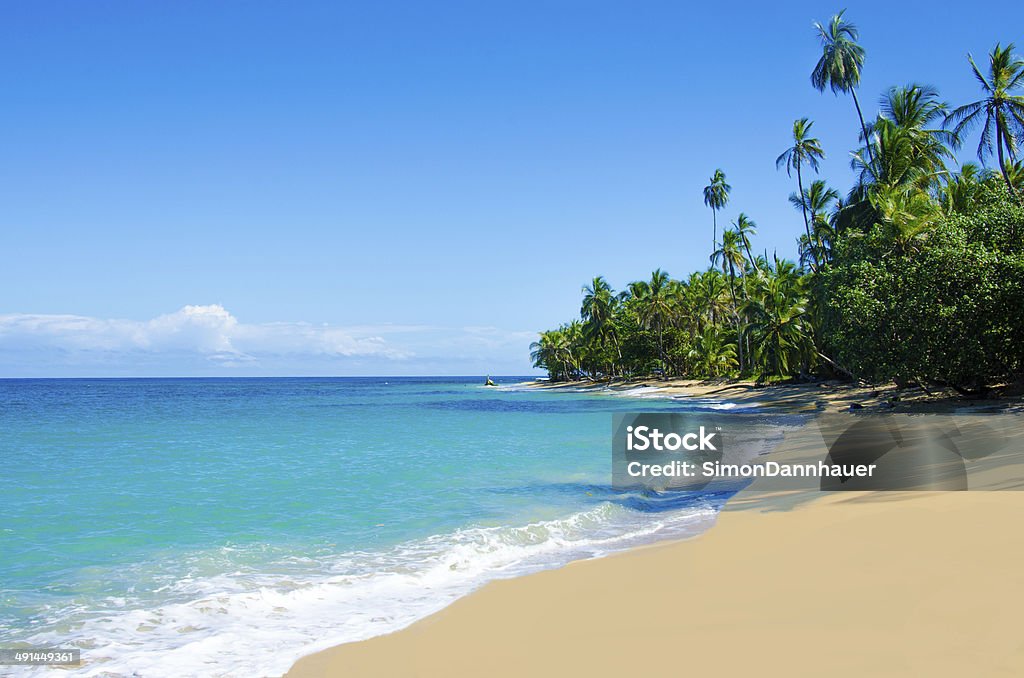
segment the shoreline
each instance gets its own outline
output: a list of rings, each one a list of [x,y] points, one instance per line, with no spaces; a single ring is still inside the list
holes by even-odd
[[[566,654],[581,659],[576,649],[548,647],[533,629],[539,610],[546,619],[539,626],[557,638],[560,630],[546,615],[562,618],[564,624],[591,629],[601,619],[616,628],[623,617],[650,617],[649,605],[673,608],[683,600],[657,603],[656,581],[673,590],[676,569],[696,559],[716,563],[709,571],[748,559],[747,550],[762,548],[773,540],[794,544],[805,529],[818,540],[833,522],[858,521],[859,506],[875,507],[865,519],[887,544],[900,542],[897,525],[904,520],[912,521],[902,528],[912,533],[941,530],[931,513],[967,510],[976,521],[994,527],[986,536],[1004,535],[1015,529],[1009,516],[1024,508],[1024,500],[1012,492],[934,493],[789,492],[780,494],[744,491],[729,499],[710,529],[693,537],[658,541],[597,558],[573,561],[558,568],[489,583],[440,610],[396,632],[324,649],[300,658],[286,675],[290,678],[353,675],[478,675],[480,663],[500,655],[503,666],[488,669],[494,676],[573,671],[612,676],[633,667],[638,656],[652,656],[644,636],[623,629],[621,656],[608,655],[592,665],[566,663]],[[1020,410],[1020,399],[968,400],[946,394],[927,394],[919,389],[874,388],[832,383],[755,386],[751,383],[639,380],[612,384],[527,382],[528,388],[600,392],[609,391],[626,396],[712,399],[761,408],[797,412],[848,411],[853,402],[864,408],[916,412],[962,410]],[[595,606],[589,595],[599,597],[625,579],[639,574],[641,560],[648,569],[634,604],[617,598],[583,614],[573,612]],[[802,573],[808,559],[832,571],[840,581],[863,579],[848,563],[826,562],[800,550],[779,556],[794,573]],[[662,620],[680,635],[661,640],[678,645],[695,632],[705,635],[704,642],[724,654],[730,653],[729,622],[712,633],[702,628],[678,629],[678,620]],[[985,576],[987,562],[961,561],[957,573],[944,570],[927,581],[948,576]],[[897,559],[899,571],[936,568],[919,555],[901,552]],[[863,617],[848,629],[856,641],[882,642]],[[686,584],[688,605],[713,609],[717,602]],[[768,620],[763,628],[755,624],[741,630],[750,637],[735,642],[760,642],[755,636],[773,634]],[[840,542],[821,542],[821,555],[851,544],[851,535],[831,535]],[[1009,560],[1024,558],[1024,540],[1016,540]],[[931,667],[932,672],[964,672],[943,661]],[[881,669],[880,664],[860,668],[836,675],[856,675]],[[871,593],[847,582],[854,600]],[[1011,665],[1024,668],[1024,650],[1018,649]],[[770,612],[760,608],[746,612],[771,618]],[[1015,580],[1014,590],[1024,590],[1024,576]],[[817,659],[826,666],[830,659],[822,653]],[[799,590],[800,580],[783,585]],[[756,661],[743,670],[763,668]],[[1024,607],[1024,596],[1013,607]],[[800,632],[817,633],[809,626]],[[474,652],[459,654],[458,647]],[[702,668],[716,670],[710,662]],[[949,540],[950,547],[964,548]]]
[[[727,504],[714,527],[696,539],[659,543],[514,579],[494,582],[399,632],[332,648],[300,659],[286,676],[292,678],[356,675],[473,676],[486,666],[488,675],[623,675],[645,665],[677,666],[688,671],[779,673],[790,675],[1017,675],[1024,666],[1024,648],[1015,629],[1024,600],[1024,572],[1017,566],[1024,555],[1024,538],[1014,526],[1024,499],[1016,492],[882,493],[843,492],[806,498],[789,493]]]
[[[641,398],[649,397],[646,393],[660,397],[722,400],[742,406],[755,406],[799,412],[848,411],[853,404],[857,409],[908,412],[948,411],[952,409],[978,408],[988,410],[1018,409],[1024,407],[1024,398],[1018,395],[989,398],[965,397],[948,388],[933,388],[926,391],[919,387],[900,388],[893,384],[864,386],[838,381],[794,383],[757,384],[753,381],[728,379],[712,380],[672,379],[661,380],[649,378],[606,382],[581,381],[565,382],[530,381],[520,385],[526,388],[555,391],[564,390],[578,392],[605,392]]]

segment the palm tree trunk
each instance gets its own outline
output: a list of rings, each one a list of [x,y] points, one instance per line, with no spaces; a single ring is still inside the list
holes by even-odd
[[[745,330],[745,326],[737,308],[737,321],[741,347],[747,350],[741,350],[741,355],[752,356],[749,340],[749,335]],[[745,303],[748,299],[745,278],[745,270],[741,268],[741,295]]]
[[[738,361],[741,375],[744,369],[744,356],[743,337],[740,327],[738,303],[737,305],[735,290],[735,271],[731,259],[729,262],[730,292],[733,304],[733,314],[736,322],[738,357]]]
[[[805,224],[805,230],[807,237],[807,243],[812,255],[813,265],[812,270],[816,272],[818,267],[817,254],[814,247],[810,232],[806,206],[807,199],[802,184],[801,164],[797,164],[798,186],[800,193],[801,210]]]
[[[731,261],[728,265],[728,270],[730,282],[730,294],[733,304],[734,314],[738,314],[738,305],[736,300],[735,287],[735,272]]]
[[[996,123],[997,153],[1000,170],[1011,196],[1016,197],[1016,192],[1009,178],[1008,172],[1005,165],[1003,151],[1003,142],[1001,119],[997,113],[996,118]]]
[[[868,152],[869,160],[873,166],[874,163],[873,154],[871,144],[867,134],[866,127],[862,113],[856,93],[855,88],[851,87],[850,90],[856,109],[862,130]]]
[[[746,252],[751,264],[755,271],[760,272],[760,270],[752,256],[750,248],[749,240],[744,242]]]
[[[664,350],[663,335],[663,327],[660,321],[658,324],[658,338],[659,352],[663,366],[663,378],[668,378],[668,363],[667,356]]]
[[[714,252],[717,246],[717,226],[716,217],[717,209],[713,208],[713,236],[712,251]]]

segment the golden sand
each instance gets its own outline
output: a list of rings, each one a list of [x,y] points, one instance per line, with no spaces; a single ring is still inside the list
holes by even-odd
[[[438,613],[394,634],[340,646],[301,659],[287,675],[291,678],[362,676],[440,677],[690,675],[831,676],[1024,676],[1024,491],[995,492],[776,492],[766,479],[732,498],[711,530],[690,540],[650,546],[521,578],[490,583]],[[761,389],[741,384],[674,383],[672,393],[816,412],[843,410],[855,401],[870,410],[891,398],[887,392],[828,385]],[[783,459],[801,459],[815,449],[811,427],[804,427],[773,452]],[[1024,488],[1019,466],[1014,479],[981,465],[980,478],[989,480],[987,486]],[[925,410],[933,397],[925,394],[897,406]]]
[[[966,398],[947,388],[932,388],[927,391],[919,387],[899,389],[893,384],[870,386],[831,381],[812,383],[795,383],[760,385],[751,381],[726,379],[702,381],[681,379],[659,380],[652,379],[634,380],[606,384],[585,381],[566,383],[530,382],[534,387],[545,390],[596,391],[642,395],[647,392],[661,396],[680,396],[715,400],[748,406],[755,405],[767,408],[781,408],[793,412],[845,411],[852,405],[858,405],[868,410],[919,412],[937,409],[946,410],[952,406],[1021,409],[1021,397],[977,399]]]
[[[392,635],[341,646],[301,659],[287,676],[617,676],[643,674],[712,675],[859,676],[869,675],[1024,676],[1024,531],[1020,530],[1024,493],[1007,492],[839,493],[814,497],[787,495],[730,503],[713,529],[695,539],[643,548],[513,580],[494,582],[436,614]]]

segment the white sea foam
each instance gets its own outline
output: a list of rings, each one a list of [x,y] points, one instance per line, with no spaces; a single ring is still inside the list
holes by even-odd
[[[692,409],[723,410],[757,410],[762,407],[761,403],[747,403],[741,404],[704,397],[698,397],[676,394],[664,387],[641,386],[619,391],[612,391],[613,394],[622,397],[641,399],[664,400],[670,400],[674,402],[687,405]]]
[[[498,384],[489,387],[480,384],[479,388],[485,388],[489,390],[501,392],[512,392],[535,391],[539,389],[533,382],[517,382],[519,383],[503,384]]]
[[[141,606],[125,600],[109,601],[103,614],[74,614],[75,619],[26,639],[34,646],[82,647],[84,665],[62,676],[129,676],[156,677],[281,675],[298,657],[330,646],[395,631],[442,608],[488,581],[559,566],[575,559],[596,557],[655,539],[695,535],[709,526],[716,512],[710,506],[657,512],[642,512],[605,502],[566,518],[533,523],[518,527],[475,527],[404,544],[377,553],[348,553],[330,557],[293,558],[278,572],[236,572],[177,580],[160,593],[169,602]],[[48,669],[24,669],[24,675],[49,675]],[[74,611],[55,611],[53,622]]]
[[[644,398],[654,398],[659,399],[669,397],[664,393],[665,389],[661,387],[646,387],[642,386],[614,392],[621,397]]]

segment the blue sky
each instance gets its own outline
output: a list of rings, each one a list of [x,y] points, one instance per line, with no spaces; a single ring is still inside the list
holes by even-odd
[[[527,373],[531,336],[578,313],[581,285],[602,273],[617,289],[661,266],[677,277],[707,266],[711,218],[700,191],[716,166],[724,169],[734,189],[726,220],[743,210],[759,224],[755,248],[794,257],[800,216],[786,201],[794,183],[773,164],[788,142],[794,117],[811,116],[828,155],[821,174],[844,192],[853,180],[847,160],[858,130],[851,100],[813,91],[808,76],[820,51],[811,23],[841,8],[814,3],[764,3],[590,2],[224,2],[8,2],[0,37],[3,142],[0,146],[0,375],[421,374]],[[890,84],[932,83],[954,105],[978,98],[964,55],[984,56],[996,41],[1024,43],[1024,6],[1004,3],[997,23],[986,10],[950,12],[932,3],[848,3],[847,16],[859,26],[868,57],[860,97],[869,116]]]

